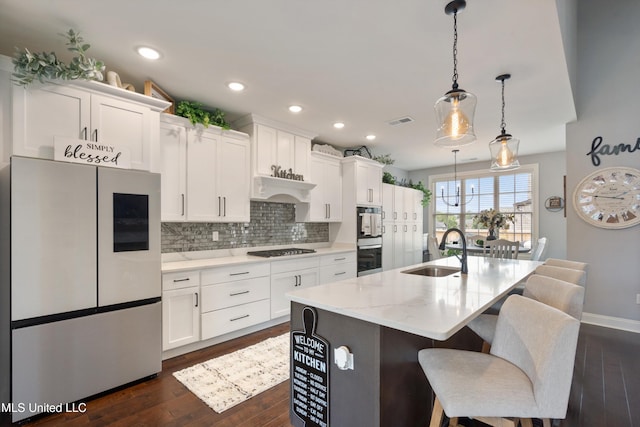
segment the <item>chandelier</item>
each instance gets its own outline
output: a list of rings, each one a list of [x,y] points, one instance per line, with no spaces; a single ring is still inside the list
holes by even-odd
[[[460,151],[457,149],[451,150],[454,154],[454,185],[456,186],[456,190],[454,196],[448,195],[445,198],[445,192],[444,187],[441,187],[441,198],[443,202],[448,206],[452,206],[457,207],[470,203],[474,196],[474,188],[472,184],[471,189],[471,197],[467,200],[461,201],[461,191],[460,186],[457,182],[457,153]],[[449,201],[453,197],[453,202]]]

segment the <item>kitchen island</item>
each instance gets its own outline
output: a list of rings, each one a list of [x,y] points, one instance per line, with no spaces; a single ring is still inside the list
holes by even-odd
[[[287,294],[291,300],[292,360],[291,382],[292,386],[290,418],[294,426],[310,425],[357,426],[405,426],[428,425],[433,397],[428,383],[417,361],[417,351],[429,347],[445,347],[479,350],[482,342],[465,325],[501,298],[534,271],[541,262],[473,257],[468,257],[469,274],[459,273],[460,263],[455,256],[413,266],[294,291]],[[446,269],[427,272],[424,267],[435,267]],[[423,273],[444,274],[440,277],[427,276]]]

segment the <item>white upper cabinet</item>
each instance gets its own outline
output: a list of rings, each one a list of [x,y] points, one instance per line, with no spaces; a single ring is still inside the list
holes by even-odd
[[[274,172],[273,166],[278,166],[282,170],[289,171],[290,168],[293,174],[303,175],[305,181],[309,181],[309,169],[310,139],[299,135],[262,124],[255,124],[255,140],[254,145],[255,153],[255,170],[256,174],[261,175],[272,176]]]
[[[354,165],[355,169],[355,180],[356,202],[358,206],[382,206],[382,171],[383,165],[375,161],[359,158],[352,158],[346,158],[345,162],[355,161]]]
[[[250,222],[250,201],[249,197],[250,181],[249,165],[250,157],[248,135],[237,132],[226,131],[214,126],[205,129],[201,126],[194,127],[185,119],[163,114],[160,129],[160,140],[162,173],[162,221],[220,222]]]
[[[250,158],[249,140],[245,137],[235,137],[224,132],[218,146],[217,176],[216,180],[217,186],[217,192],[222,199],[222,222],[250,222],[250,202],[249,198],[250,184],[250,174],[249,170]]]
[[[179,125],[170,123],[165,120],[161,120],[160,129],[161,171],[161,217],[162,221],[184,221],[186,218],[186,168],[187,142],[186,129],[183,125]]]
[[[234,122],[234,126],[251,136],[251,197],[255,199],[288,202],[310,202],[310,190],[318,183],[310,177],[311,173],[310,166],[311,140],[316,136],[298,128],[256,115],[250,114]]]
[[[312,152],[310,160],[310,176],[312,181],[318,184],[311,191],[311,199],[309,204],[300,204],[296,206],[296,221],[317,222],[338,222],[342,221],[342,170],[340,159],[335,157],[319,153]]]
[[[12,141],[9,154],[49,159],[54,159],[54,137],[62,137],[92,141],[105,145],[114,145],[129,152],[131,169],[152,170],[159,168],[152,162],[152,149],[158,137],[159,112],[166,108],[167,102],[97,82],[78,81],[73,83],[57,84],[41,84],[35,83],[27,88],[11,84],[10,91],[12,110]]]
[[[200,127],[193,129],[188,129],[187,136],[187,220],[199,222],[212,222],[220,220],[223,214],[222,197],[217,193],[216,170],[218,146],[220,134],[208,131]]]

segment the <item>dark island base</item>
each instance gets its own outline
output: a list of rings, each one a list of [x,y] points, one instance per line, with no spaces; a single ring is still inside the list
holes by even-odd
[[[317,313],[315,333],[330,343],[329,356],[329,426],[371,427],[376,426],[412,427],[429,424],[434,398],[431,388],[417,360],[417,354],[420,349],[434,347],[456,348],[479,351],[482,346],[482,340],[466,327],[446,341],[438,341],[319,309],[315,309]],[[348,347],[354,356],[354,370],[340,370],[333,361],[333,349],[343,345]],[[291,331],[304,330],[302,311],[306,305],[291,302]],[[291,423],[297,427],[303,427],[305,423],[290,409]]]

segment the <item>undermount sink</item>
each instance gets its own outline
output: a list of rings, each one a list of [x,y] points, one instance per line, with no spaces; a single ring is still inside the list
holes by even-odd
[[[425,266],[410,270],[406,270],[401,273],[435,277],[441,277],[451,275],[460,272],[460,268],[449,267],[435,266]]]

